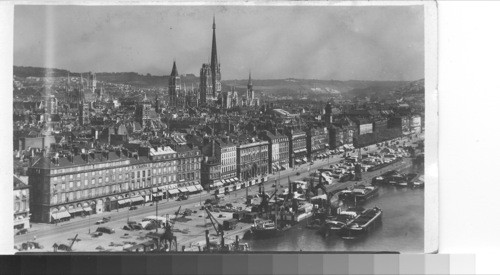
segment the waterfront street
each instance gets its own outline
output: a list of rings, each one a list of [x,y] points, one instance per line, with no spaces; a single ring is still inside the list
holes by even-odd
[[[79,234],[78,238],[82,240],[74,245],[74,251],[96,251],[95,247],[99,245],[105,247],[107,243],[121,241],[119,238],[125,233],[136,236],[143,241],[146,231],[126,231],[121,228],[125,225],[128,217],[131,221],[141,221],[144,217],[156,214],[156,205],[147,202],[144,206],[140,206],[137,210],[129,211],[127,207],[118,211],[106,212],[100,215],[92,215],[86,218],[76,218],[64,223],[54,224],[35,224],[28,234],[15,237],[15,244],[18,245],[24,242],[35,239],[44,246],[43,251],[52,251],[53,243],[70,243],[69,239]],[[190,245],[204,240],[204,229],[210,229],[213,233],[213,227],[204,227],[206,214],[200,210],[200,205],[213,194],[204,193],[191,196],[188,200],[182,201],[165,200],[158,203],[158,217],[167,214],[173,214],[182,204],[182,209],[188,209],[200,211],[191,217],[192,221],[181,224],[189,233],[185,234],[176,233],[179,245]],[[338,163],[343,158],[339,155],[334,155],[329,159],[317,160],[311,165],[303,165],[297,168],[285,170],[280,173],[279,185],[287,186],[289,176],[291,181],[300,180],[316,169]],[[407,168],[411,165],[411,159],[405,159],[376,171],[363,173],[363,179],[357,182],[351,181],[336,183],[327,186],[328,191],[346,188],[355,184],[369,183],[372,177],[390,170],[399,170]],[[116,233],[111,236],[106,234],[98,239],[91,239],[89,235],[99,227],[95,223],[104,217],[111,217],[111,221],[103,225],[115,229]],[[236,206],[244,204],[246,190],[242,189],[230,193],[223,203],[231,203]],[[249,230],[250,224],[239,224],[238,229],[226,233],[227,237],[238,235],[243,236],[244,231]],[[265,184],[267,192],[272,189],[271,185],[278,179],[278,174],[271,175]],[[254,185],[248,189],[248,194],[252,195],[258,193],[258,186]],[[372,145],[362,153],[376,151],[376,146]],[[114,247],[110,249],[117,248],[119,252],[122,247]],[[88,239],[88,245],[82,245]],[[230,217],[229,213],[224,216]]]

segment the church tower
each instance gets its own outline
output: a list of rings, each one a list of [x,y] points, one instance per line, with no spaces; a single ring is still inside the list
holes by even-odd
[[[180,82],[180,78],[177,70],[176,63],[174,60],[172,71],[169,80],[169,85],[168,89],[169,93],[169,105],[172,106],[177,106],[177,102],[181,88]]]
[[[217,53],[216,38],[216,30],[215,17],[214,15],[213,22],[213,27],[212,25],[213,31],[212,43],[211,60],[210,66],[211,68],[212,78],[213,96],[214,98],[218,98],[218,97],[221,92],[221,78],[220,65],[218,61]]]

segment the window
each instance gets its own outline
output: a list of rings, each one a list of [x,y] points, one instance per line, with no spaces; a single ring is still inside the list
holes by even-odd
[[[99,177],[98,182],[100,184],[102,184],[103,180],[102,182],[102,177]]]
[[[84,182],[84,186],[87,186],[88,184],[88,179],[85,179]]]
[[[75,193],[71,192],[69,194],[69,200],[73,200],[74,196],[74,194]]]
[[[93,198],[96,194],[96,189],[91,189],[91,195]]]
[[[77,191],[76,194],[76,199],[79,199],[81,194],[81,191]]]
[[[71,181],[73,179],[73,175],[70,175],[69,178]]]
[[[91,179],[91,184],[94,185],[95,183],[95,178]]]
[[[77,181],[76,184],[77,188],[80,188],[81,182],[82,181]]]
[[[105,178],[105,182],[108,183],[109,181],[109,177],[107,175]]]
[[[61,189],[64,190],[66,189],[66,184],[64,183],[61,184]]]
[[[63,176],[61,177],[62,181],[65,181],[65,176]]]

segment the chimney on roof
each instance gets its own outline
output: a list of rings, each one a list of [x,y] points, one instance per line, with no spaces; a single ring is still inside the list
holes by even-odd
[[[86,153],[82,153],[81,156],[84,161],[88,164],[89,162],[89,155]]]

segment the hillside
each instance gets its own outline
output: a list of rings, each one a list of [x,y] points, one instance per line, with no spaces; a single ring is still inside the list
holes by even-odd
[[[405,91],[418,92],[423,91],[423,79],[414,82],[402,81],[367,81],[351,80],[347,81],[329,80],[305,79],[268,79],[262,80],[256,79],[252,79],[254,90],[270,96],[302,96],[310,93],[320,96],[344,96],[351,97],[364,96],[383,93],[390,91]],[[109,73],[96,73],[97,80],[111,83],[132,85],[138,88],[167,88],[169,76],[153,76],[149,74],[144,75],[133,72],[113,72]],[[81,74],[76,72],[60,69],[33,67],[26,67],[14,66],[14,74],[17,78],[34,77],[65,77],[68,75],[78,78]],[[243,79],[239,80],[222,80],[223,90],[229,90],[233,88],[241,92],[246,90],[248,79]],[[181,83],[189,88],[192,85],[197,88],[199,82],[199,78],[193,74],[181,75]],[[82,73],[85,78],[88,73]]]

